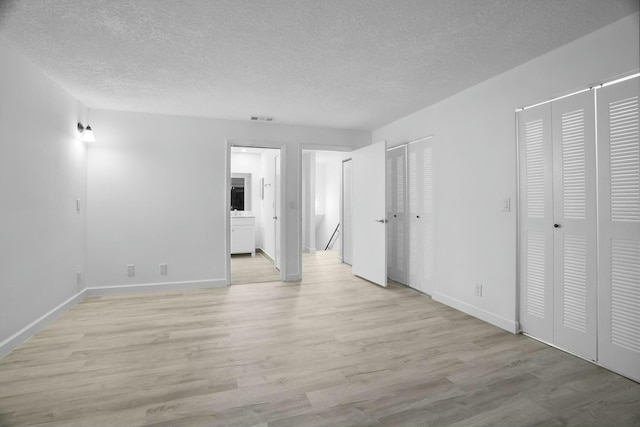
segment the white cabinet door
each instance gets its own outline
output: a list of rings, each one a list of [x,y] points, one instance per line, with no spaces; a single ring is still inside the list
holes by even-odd
[[[244,217],[246,218],[238,217],[237,218],[231,217],[231,254],[235,254],[250,253],[255,256],[255,218],[251,217]]]
[[[353,203],[352,207],[353,219],[353,259],[352,270],[354,274],[386,288],[387,282],[386,242],[385,193],[385,170],[386,142],[379,142],[353,152]]]
[[[640,166],[639,111],[638,99],[640,92],[640,80],[637,78],[597,90],[598,112],[599,220],[599,285],[598,304],[599,310],[598,347],[599,361],[606,366],[640,382]]]

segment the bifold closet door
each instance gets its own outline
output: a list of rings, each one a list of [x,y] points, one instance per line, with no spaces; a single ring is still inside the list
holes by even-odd
[[[408,210],[409,238],[409,286],[428,294],[432,294],[433,288],[434,252],[434,225],[433,202],[433,160],[431,139],[425,139],[408,144],[407,149]]]
[[[553,343],[559,347],[589,359],[596,360],[597,332],[597,236],[595,128],[594,91],[587,91],[551,103],[551,114],[553,149],[553,235],[554,243],[553,248],[554,320]],[[545,224],[549,229],[552,224]]]
[[[407,240],[406,203],[406,147],[404,145],[387,151],[386,165],[387,195],[387,217],[388,221],[387,228],[387,249],[388,275],[390,279],[403,284],[408,284]]]
[[[547,342],[553,342],[553,246],[554,242],[553,213],[553,150],[551,130],[551,104],[545,104],[518,112],[520,187],[519,207],[520,217],[520,320],[522,331]]]
[[[640,382],[640,158],[638,97],[640,92],[640,80],[636,78],[597,90],[598,126],[599,206],[599,326],[598,351],[600,363]]]
[[[596,210],[595,133],[593,91],[573,96],[519,112],[520,192],[520,212],[521,228],[520,241],[521,325],[524,332],[586,358],[596,359],[597,305]]]

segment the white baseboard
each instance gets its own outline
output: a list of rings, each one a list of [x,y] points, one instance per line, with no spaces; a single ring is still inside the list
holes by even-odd
[[[197,289],[221,287],[228,286],[226,279],[214,279],[210,280],[173,282],[168,282],[144,284],[122,285],[94,287],[85,288],[86,296],[96,296],[120,294],[125,294],[158,291],[172,291],[190,289]]]
[[[316,248],[310,248],[305,246],[304,248],[303,246],[303,252],[313,254],[317,253],[316,252]]]
[[[507,331],[515,334],[519,332],[519,325],[517,321],[507,319],[454,298],[448,296],[438,292],[433,292],[432,298],[436,301],[440,302],[456,309],[470,315],[501,328]]]
[[[302,276],[300,273],[296,273],[294,274],[290,274],[286,275],[285,280],[286,281],[298,281],[302,280]]]
[[[263,249],[261,248],[257,248],[256,251],[261,253],[267,258],[271,261],[271,263],[275,264],[274,258],[267,252]]]
[[[34,335],[50,323],[55,320],[84,299],[85,295],[85,290],[82,290],[46,313],[0,343],[0,359],[10,353],[15,348]]]

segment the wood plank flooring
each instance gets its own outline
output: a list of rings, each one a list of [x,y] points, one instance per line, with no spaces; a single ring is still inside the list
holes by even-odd
[[[272,261],[260,252],[257,252],[253,257],[249,254],[237,254],[231,256],[231,284],[243,284],[280,281],[280,271],[276,269]]]
[[[295,283],[266,283],[214,289],[88,298],[0,361],[0,426],[269,426],[528,426],[640,426],[640,385],[608,371],[526,337],[511,334],[438,303],[401,285],[384,289],[352,276],[348,265],[338,264],[334,253],[318,253],[304,258],[304,281]]]

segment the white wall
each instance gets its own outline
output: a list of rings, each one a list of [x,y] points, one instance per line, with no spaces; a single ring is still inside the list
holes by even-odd
[[[365,132],[282,125],[271,123],[258,123],[99,110],[92,110],[92,126],[99,141],[88,149],[87,284],[91,287],[105,287],[142,284],[188,282],[203,286],[224,284],[226,277],[226,140],[234,142],[269,141],[285,146],[286,161],[282,163],[286,179],[286,196],[284,214],[286,218],[284,268],[288,279],[300,277],[300,164],[300,148],[307,144],[349,146],[362,146],[369,142],[370,134]],[[126,264],[136,264],[136,277],[126,277]],[[159,263],[168,263],[168,276],[159,276]]]
[[[8,48],[0,40],[0,235],[0,357],[39,327],[35,325],[26,336],[20,336],[20,331],[70,298],[82,288],[76,283],[76,272],[84,269],[86,177],[86,147],[76,129],[79,120],[86,124],[87,109],[21,56]],[[76,199],[81,199],[82,209],[76,212]]]
[[[600,82],[639,69],[639,17],[635,14],[456,95],[374,131],[372,141],[387,140],[391,146],[432,134],[434,148],[436,288],[434,298],[509,330],[516,331],[516,202],[516,172],[515,109]],[[511,197],[512,212],[502,212],[502,199]],[[483,297],[474,296],[474,283],[483,283]]]

